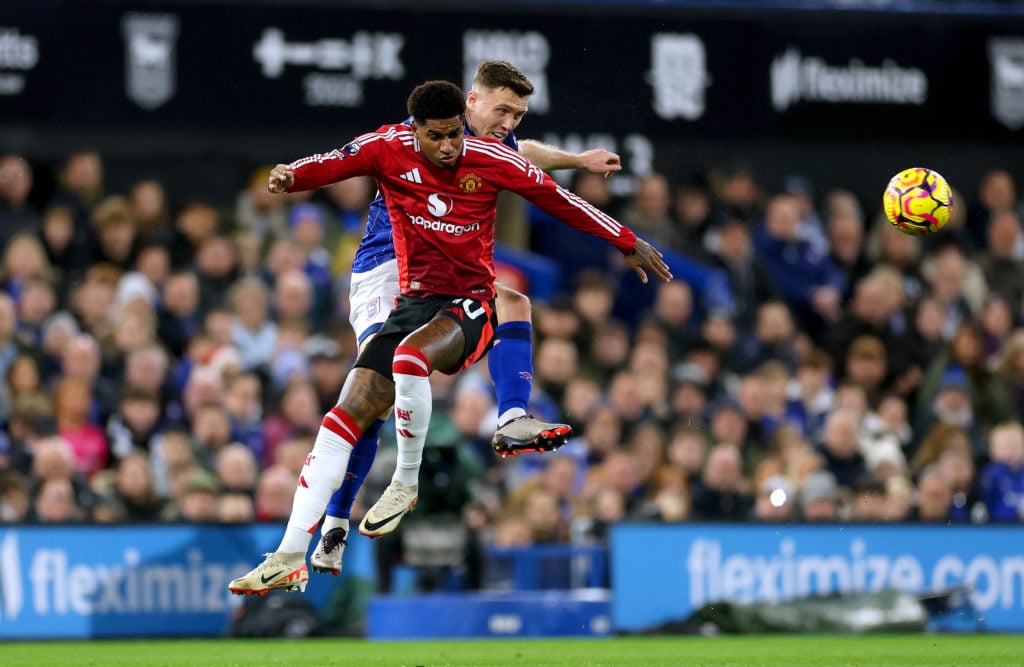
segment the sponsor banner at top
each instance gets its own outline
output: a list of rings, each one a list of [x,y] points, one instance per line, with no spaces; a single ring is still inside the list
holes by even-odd
[[[326,128],[347,136],[403,117],[409,90],[423,80],[445,78],[469,88],[476,63],[485,58],[506,58],[520,67],[537,88],[530,102],[531,134],[570,134],[582,125],[589,131],[625,136],[735,138],[758,136],[952,140],[988,138],[1003,139],[1024,128],[1024,27],[1014,35],[997,16],[957,22],[954,17],[820,12],[750,17],[670,7],[629,17],[613,8],[585,17],[539,5],[501,13],[436,11],[417,13],[322,7],[295,8],[286,13],[261,4],[154,7],[142,12],[120,3],[93,4],[57,0],[46,21],[29,12],[0,12],[0,112],[6,120],[83,127],[174,128]]]

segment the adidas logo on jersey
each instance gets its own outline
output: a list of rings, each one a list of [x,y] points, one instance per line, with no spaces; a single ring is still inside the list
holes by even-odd
[[[414,169],[401,175],[400,178],[415,183],[422,183],[421,177],[418,168],[414,168]]]

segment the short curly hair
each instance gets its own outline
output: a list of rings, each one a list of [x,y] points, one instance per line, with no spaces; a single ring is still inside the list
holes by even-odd
[[[407,108],[409,113],[418,124],[431,119],[446,119],[464,115],[466,106],[466,94],[456,85],[447,81],[427,81],[414,88],[407,101]]]

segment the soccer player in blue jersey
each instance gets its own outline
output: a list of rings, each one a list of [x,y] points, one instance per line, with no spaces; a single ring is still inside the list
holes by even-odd
[[[499,284],[496,304],[499,324],[488,362],[498,401],[498,428],[491,443],[500,454],[553,450],[563,443],[572,430],[568,425],[541,422],[526,413],[532,385],[532,339],[530,302],[525,295]],[[515,131],[526,112],[535,87],[519,69],[506,61],[486,60],[479,65],[466,100],[466,135],[492,138],[517,151],[545,171],[578,168],[608,175],[621,169],[620,156],[600,148],[574,154],[534,140],[517,140]],[[365,232],[353,262],[350,295],[350,319],[361,350],[384,324],[399,293],[399,276],[390,221],[384,200],[379,194],[371,205]],[[343,485],[331,498],[321,530],[322,536],[309,563],[315,571],[339,574],[348,533],[351,506],[376,456],[378,432],[387,413],[366,429],[352,453]]]

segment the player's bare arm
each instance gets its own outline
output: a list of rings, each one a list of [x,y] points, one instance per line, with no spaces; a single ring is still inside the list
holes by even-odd
[[[537,166],[546,171],[565,169],[584,169],[591,172],[609,175],[622,169],[620,156],[610,151],[601,148],[589,150],[581,153],[572,153],[539,141],[526,139],[519,141],[520,152]]]
[[[290,187],[294,184],[294,172],[290,169],[289,165],[283,164],[277,164],[270,172],[268,184],[268,189],[271,193],[278,194],[285,192]]]
[[[663,259],[662,253],[642,239],[637,237],[633,252],[626,257],[627,264],[637,273],[643,283],[647,283],[648,279],[645,269],[651,271],[655,277],[665,282],[669,282],[672,278],[672,274]]]

